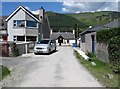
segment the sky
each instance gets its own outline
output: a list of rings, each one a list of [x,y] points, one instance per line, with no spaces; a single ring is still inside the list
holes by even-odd
[[[59,13],[75,13],[88,12],[103,11],[118,11],[118,1],[110,2],[77,2],[79,1],[75,2],[75,0],[68,1],[68,0],[66,1],[62,1],[58,2],[60,1],[52,2],[2,2],[2,7],[0,3],[0,7],[2,8],[2,14],[3,16],[10,15],[17,7],[21,5],[28,9],[29,10],[34,14],[38,14],[38,10],[41,6],[42,7],[46,10],[44,11],[51,11]]]

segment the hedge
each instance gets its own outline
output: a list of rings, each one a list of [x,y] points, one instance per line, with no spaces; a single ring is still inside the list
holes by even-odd
[[[97,31],[97,37],[96,38],[98,43],[103,43],[108,44],[108,43],[112,37],[120,36],[120,28],[114,28],[110,29],[105,29]]]
[[[110,62],[113,64],[115,64],[115,67],[117,63],[118,64],[117,67],[118,69],[120,66],[120,28],[113,28],[111,29],[106,29],[97,31],[97,33],[96,38],[98,43],[103,43],[108,45],[108,50]]]

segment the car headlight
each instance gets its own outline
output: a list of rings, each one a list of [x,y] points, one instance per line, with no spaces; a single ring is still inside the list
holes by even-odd
[[[42,50],[47,51],[48,51],[48,48],[45,48]]]

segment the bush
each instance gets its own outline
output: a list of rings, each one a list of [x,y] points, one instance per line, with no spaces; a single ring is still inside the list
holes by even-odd
[[[103,43],[108,44],[108,43],[112,37],[120,36],[120,28],[114,28],[110,29],[105,29],[97,31],[97,37],[96,38],[98,43]]]
[[[116,73],[120,73],[120,69],[119,71],[120,67],[120,37],[118,36],[111,38],[108,44],[109,44],[108,47],[108,51],[110,59],[110,63],[111,62],[113,67],[113,71]]]
[[[120,28],[111,28],[113,29],[109,29],[97,31],[97,37],[96,38],[98,43],[101,43],[108,44],[108,48],[109,58],[113,68],[113,71],[115,71],[119,72],[120,67],[119,69],[120,65]]]
[[[0,80],[4,78],[5,77],[10,74],[10,70],[6,67],[5,68],[2,64],[0,67],[2,73],[0,73],[1,79]]]
[[[89,61],[94,61],[96,58],[95,54],[92,52],[87,51],[86,55],[89,56]]]

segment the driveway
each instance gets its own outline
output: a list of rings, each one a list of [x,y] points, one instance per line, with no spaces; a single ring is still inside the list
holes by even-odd
[[[10,59],[3,59],[3,65],[6,65],[11,68],[13,67],[14,68],[14,72],[13,76],[15,77],[17,77],[10,82],[12,83],[8,83],[4,86],[15,87],[102,87],[94,77],[80,64],[78,62],[73,54],[73,49],[70,47],[58,47],[58,51],[49,55],[35,55],[32,53],[15,58],[8,60]],[[16,73],[17,72],[19,73]]]

